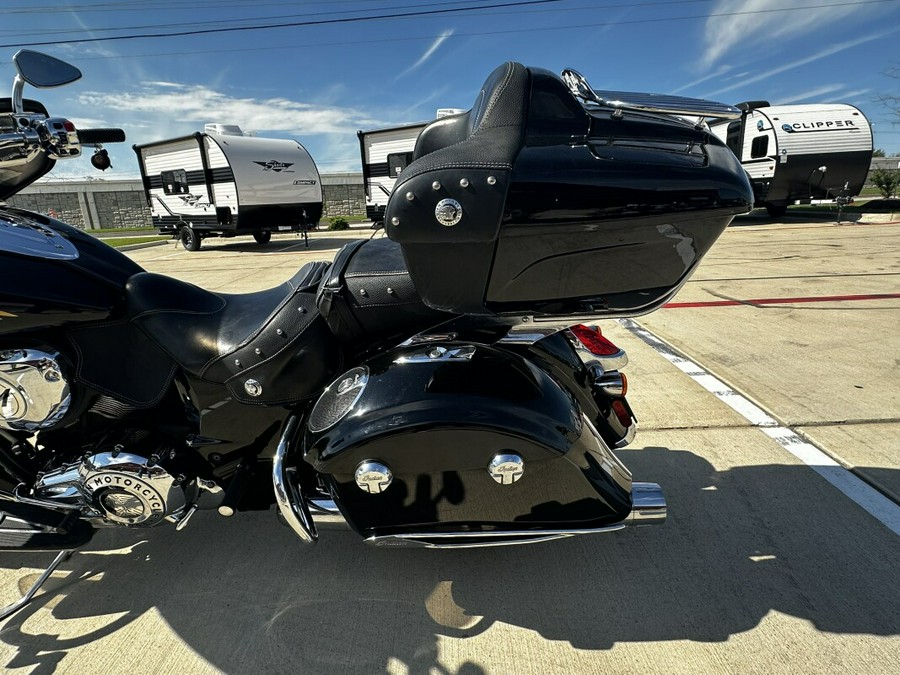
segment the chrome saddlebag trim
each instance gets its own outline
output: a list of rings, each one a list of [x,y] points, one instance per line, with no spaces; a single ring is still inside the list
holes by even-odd
[[[607,533],[621,530],[628,526],[658,525],[665,522],[667,506],[661,488],[657,483],[635,482],[633,486],[633,506],[629,515],[622,522],[600,528],[586,529],[551,530],[494,531],[439,533],[407,533],[370,537],[363,540],[368,544],[375,546],[399,546],[433,548],[470,548],[496,546],[507,546],[543,542],[576,536]]]

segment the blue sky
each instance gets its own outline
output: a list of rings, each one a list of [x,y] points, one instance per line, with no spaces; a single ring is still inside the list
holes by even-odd
[[[673,93],[728,102],[766,98],[773,103],[845,102],[859,106],[875,126],[875,146],[900,154],[900,119],[877,101],[879,94],[898,94],[900,82],[884,73],[900,63],[900,0],[523,0],[333,0],[321,1],[151,0],[120,2],[109,0],[0,0],[0,78],[10,87],[14,73],[10,59],[20,45],[52,42],[30,47],[67,60],[82,69],[84,79],[60,89],[26,89],[26,96],[42,100],[54,115],[67,116],[80,126],[118,126],[126,129],[128,144],[108,146],[114,166],[103,178],[137,176],[137,167],[131,145],[192,133],[208,122],[233,123],[264,136],[296,138],[308,148],[322,172],[360,170],[357,130],[432,119],[438,107],[469,108],[483,79],[497,65],[509,59],[558,72],[566,67],[581,71],[595,88]],[[85,158],[57,164],[57,176],[100,176]],[[211,30],[215,33],[130,39],[119,37]],[[308,24],[244,30],[254,25]]]

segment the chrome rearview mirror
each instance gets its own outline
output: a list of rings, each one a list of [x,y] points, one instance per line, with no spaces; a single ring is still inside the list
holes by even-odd
[[[26,82],[37,88],[50,88],[65,85],[80,79],[82,75],[79,69],[57,58],[35,51],[23,49],[16,53],[13,59],[18,74],[14,81],[12,93],[13,111],[17,114],[23,113],[22,94]]]
[[[35,51],[23,49],[16,53],[13,59],[18,73],[26,83],[39,88],[50,88],[65,85],[80,79],[82,75],[79,69],[54,57]]]

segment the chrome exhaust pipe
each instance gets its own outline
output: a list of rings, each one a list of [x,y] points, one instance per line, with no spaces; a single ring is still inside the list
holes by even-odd
[[[664,523],[667,515],[667,505],[661,488],[659,484],[647,482],[634,482],[632,486],[632,497],[633,501],[632,510],[629,516],[626,520],[626,524],[631,526],[656,525]]]

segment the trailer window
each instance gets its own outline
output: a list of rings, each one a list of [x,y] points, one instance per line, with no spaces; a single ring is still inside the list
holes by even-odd
[[[407,166],[412,162],[413,156],[413,152],[405,152],[403,153],[399,153],[389,154],[387,157],[388,168],[390,177],[394,178]]]
[[[174,170],[161,172],[161,179],[164,191],[166,195],[177,194],[189,194],[189,188],[185,169]]]
[[[769,135],[763,135],[765,136],[760,136],[753,139],[751,149],[751,158],[760,158],[768,155]]]

